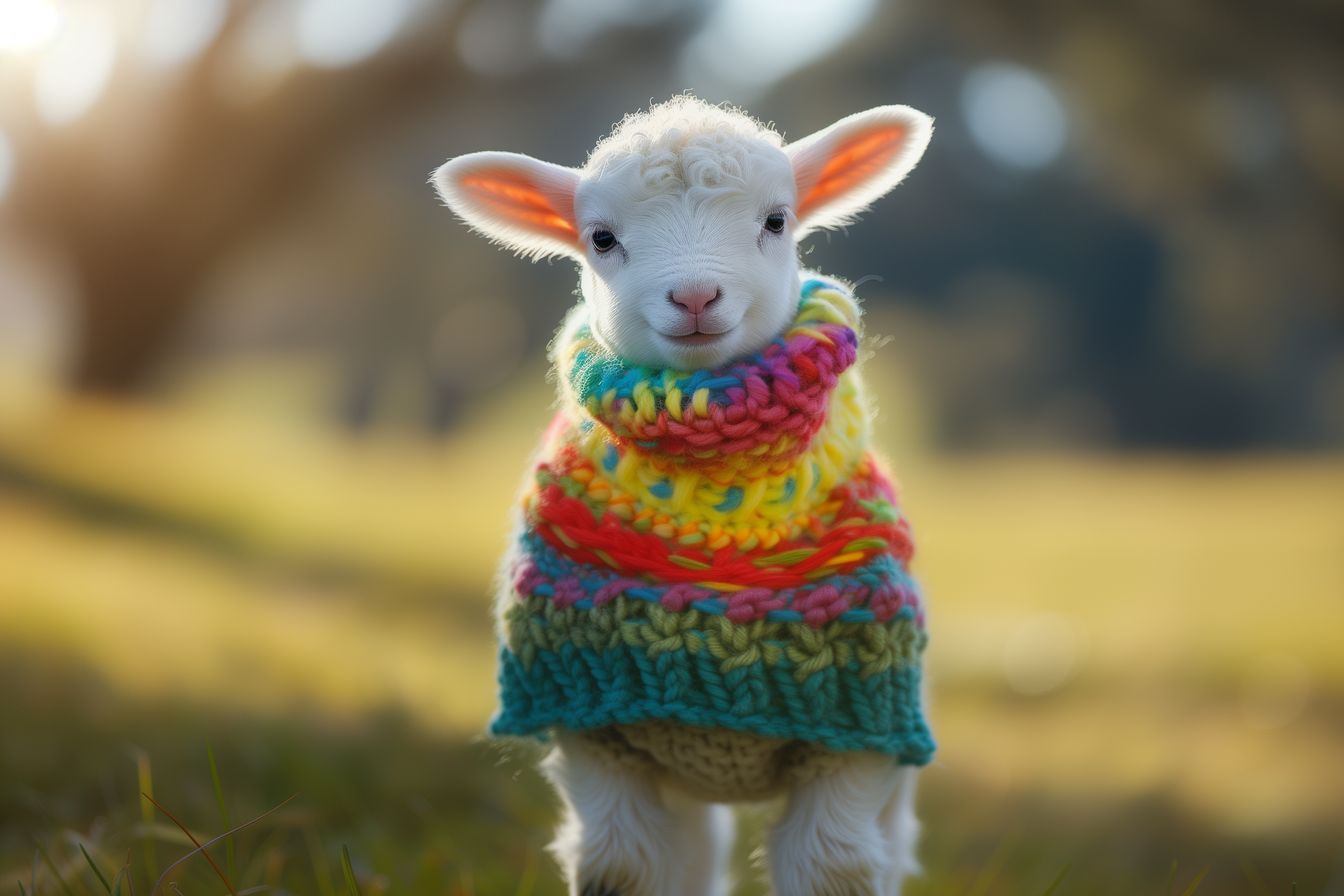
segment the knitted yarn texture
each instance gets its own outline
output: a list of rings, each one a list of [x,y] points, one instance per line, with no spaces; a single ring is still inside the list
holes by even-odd
[[[490,726],[493,734],[542,736],[555,726],[578,731],[658,720],[808,742],[835,751],[868,750],[889,754],[906,764],[925,765],[935,749],[920,708],[920,658],[927,640],[921,596],[907,569],[914,547],[892,485],[869,449],[870,414],[856,365],[860,309],[845,285],[805,274],[796,316],[788,330],[759,353],[717,369],[684,372],[628,366],[594,338],[583,304],[573,309],[552,346],[562,406],[549,429],[522,499],[520,532],[504,569],[509,585],[499,603],[501,708]]]

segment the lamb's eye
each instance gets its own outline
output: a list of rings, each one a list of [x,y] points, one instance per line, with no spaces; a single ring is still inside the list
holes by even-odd
[[[780,233],[784,230],[786,219],[784,212],[773,212],[766,217],[764,223],[765,229],[773,233]]]
[[[593,245],[597,252],[604,253],[609,251],[617,245],[617,241],[613,233],[608,230],[602,229],[593,231],[592,238]]]

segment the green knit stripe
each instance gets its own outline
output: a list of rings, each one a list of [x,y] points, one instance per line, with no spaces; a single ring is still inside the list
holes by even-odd
[[[739,625],[722,616],[689,608],[677,613],[654,603],[619,596],[607,605],[585,609],[557,607],[553,601],[534,596],[510,605],[504,616],[508,648],[530,672],[542,653],[558,653],[567,646],[600,654],[619,649],[641,650],[650,659],[681,652],[700,662],[711,663],[721,675],[757,665],[788,670],[795,681],[805,683],[818,674],[833,669],[849,670],[862,681],[890,670],[916,667],[927,638],[910,616],[898,615],[885,624],[836,620],[818,628],[805,623],[759,620]]]

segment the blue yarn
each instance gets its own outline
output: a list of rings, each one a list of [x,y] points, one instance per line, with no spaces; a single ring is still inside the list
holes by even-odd
[[[661,719],[705,727],[721,727],[775,737],[816,742],[836,751],[872,750],[896,757],[902,764],[927,765],[936,746],[919,710],[920,670],[917,664],[893,667],[863,679],[856,664],[814,672],[801,686],[788,665],[766,666],[763,662],[722,672],[707,652],[670,650],[651,658],[643,648],[623,645],[600,651],[565,644],[557,651],[540,651],[529,669],[509,650],[500,650],[499,684],[513,697],[491,722],[490,733],[499,736],[526,736],[544,740],[551,727],[582,730]]]

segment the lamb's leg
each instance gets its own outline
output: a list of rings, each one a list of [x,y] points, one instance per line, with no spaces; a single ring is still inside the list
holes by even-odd
[[[676,816],[664,805],[653,777],[613,761],[581,737],[563,733],[557,737],[557,746],[542,767],[564,801],[564,819],[551,848],[567,877],[572,896],[679,896],[682,860],[675,852],[678,832]]]
[[[893,759],[876,754],[857,753],[843,767],[793,788],[783,817],[770,836],[769,863],[776,896],[885,896],[893,861],[889,839],[882,826],[884,812],[902,782],[902,770]]]
[[[896,791],[889,800],[880,820],[880,826],[887,839],[891,862],[887,873],[886,888],[880,892],[885,896],[899,896],[904,878],[919,873],[921,869],[915,854],[920,826],[914,810],[917,770],[913,767],[906,766],[899,769],[899,781]]]
[[[680,848],[676,852],[683,870],[680,892],[686,896],[727,896],[731,889],[729,870],[735,827],[733,812],[727,805],[706,802],[674,789],[663,790],[664,803],[676,819]]]

